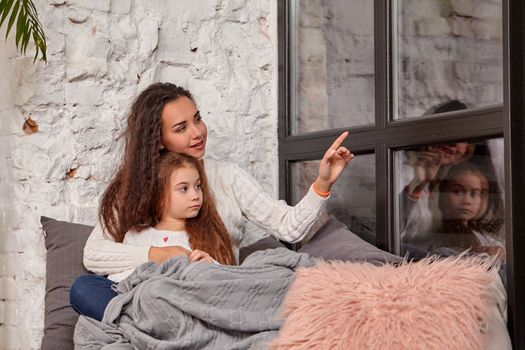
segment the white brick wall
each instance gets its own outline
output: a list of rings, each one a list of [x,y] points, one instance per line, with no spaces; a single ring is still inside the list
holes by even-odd
[[[276,1],[220,0],[177,1],[117,0],[48,0],[37,4],[48,42],[48,64],[32,64],[32,57],[21,57],[16,53],[12,37],[6,42],[0,39],[0,219],[0,349],[39,349],[42,334],[45,267],[45,252],[39,221],[40,215],[89,224],[95,224],[98,199],[109,180],[122,146],[119,135],[125,127],[125,113],[135,95],[153,81],[170,81],[188,87],[195,96],[210,130],[208,155],[233,161],[250,170],[274,196],[277,189],[277,87]],[[39,131],[29,136],[21,129],[28,116],[38,124]],[[72,177],[66,176],[71,169],[77,169]]]

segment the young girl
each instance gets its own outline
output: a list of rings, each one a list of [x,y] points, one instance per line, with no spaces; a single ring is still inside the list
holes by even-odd
[[[200,261],[232,265],[236,263],[233,252],[233,247],[228,233],[216,210],[214,202],[208,187],[207,179],[200,160],[184,155],[169,152],[165,152],[161,157],[158,177],[159,189],[155,196],[155,215],[157,223],[153,226],[138,226],[127,232],[122,243],[130,245],[153,247],[179,246],[187,250],[191,262]],[[135,269],[129,269],[120,273],[109,275],[108,279],[118,283],[132,273]]]
[[[434,250],[445,247],[451,248],[458,252],[470,249],[474,252],[500,256],[500,258],[504,258],[504,242],[501,236],[503,223],[498,185],[495,181],[489,181],[488,176],[477,167],[469,162],[454,166],[449,171],[446,177],[439,185],[439,197],[438,204],[441,214],[437,232],[433,235],[432,244]]]
[[[152,198],[153,202],[152,225],[137,225],[129,230],[123,238],[123,243],[130,246],[143,247],[162,247],[177,246],[182,255],[187,255],[191,263],[199,261],[232,265],[236,264],[231,239],[215,207],[214,201],[209,189],[207,180],[201,161],[186,155],[168,152],[163,152],[160,159],[158,177],[158,185]],[[108,302],[118,294],[111,287],[114,282],[119,282],[130,275],[136,268],[131,268],[120,272],[111,274],[107,277],[92,275],[81,276],[72,285],[70,295],[70,302],[73,308],[79,313],[96,319],[101,320]],[[86,294],[91,295],[87,299]]]

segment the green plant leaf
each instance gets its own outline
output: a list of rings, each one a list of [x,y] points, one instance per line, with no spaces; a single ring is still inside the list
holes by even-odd
[[[47,46],[45,35],[38,17],[38,13],[34,5],[33,0],[0,0],[0,28],[4,23],[8,16],[9,20],[7,24],[6,37],[7,38],[16,21],[15,36],[15,43],[18,50],[24,55],[32,38],[35,45],[35,55],[34,62],[40,55],[40,60],[47,62],[47,58],[46,54]]]
[[[36,50],[33,62],[35,62],[38,56],[39,51],[40,51],[42,56],[40,60],[47,61],[46,52],[46,47],[45,38],[39,36],[39,35],[35,30],[33,33],[33,38],[35,43],[36,49]]]
[[[4,6],[2,16],[0,19],[0,27],[2,26],[4,21],[9,13],[13,4],[14,0],[4,0]]]
[[[7,28],[6,34],[6,38],[7,38],[12,27],[16,19],[20,5],[20,3],[18,0],[15,4],[10,17]]]
[[[22,36],[22,43],[21,52],[25,55],[27,47],[29,43],[29,41],[31,34],[29,30],[25,30]]]
[[[31,27],[33,32],[36,33],[38,40],[35,40],[35,45],[40,49],[41,55],[41,60],[47,63],[47,55],[46,57],[47,45],[45,35],[38,17],[37,11],[32,1],[30,0],[23,0],[27,5],[27,10],[30,17]]]
[[[2,14],[4,10],[4,9],[6,6],[8,2],[7,0],[0,0],[0,18]]]
[[[16,29],[16,37],[15,41],[17,48],[20,44],[20,40],[23,38],[23,33],[28,30],[27,19],[27,12],[25,12],[24,7],[21,7],[17,22]]]
[[[33,62],[33,64],[36,60],[38,55],[39,49],[38,40],[35,33],[33,33],[33,39],[35,43],[35,54]]]

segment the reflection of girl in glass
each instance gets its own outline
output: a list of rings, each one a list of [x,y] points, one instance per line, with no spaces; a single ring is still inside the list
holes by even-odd
[[[433,248],[448,247],[462,251],[470,248],[473,252],[486,253],[504,258],[504,247],[502,233],[503,219],[499,214],[501,210],[501,198],[497,182],[473,164],[467,162],[451,167],[445,179],[439,183],[439,198],[438,203],[441,214],[438,231],[432,238]]]

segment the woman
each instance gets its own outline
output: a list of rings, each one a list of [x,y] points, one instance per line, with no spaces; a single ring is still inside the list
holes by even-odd
[[[155,214],[155,200],[154,195],[159,184],[157,180],[160,159],[163,152],[174,152],[200,159],[206,154],[207,128],[189,91],[170,83],[157,83],[150,86],[137,97],[131,108],[125,135],[125,154],[121,165],[103,196],[100,208],[99,223],[90,235],[84,250],[84,266],[99,275],[113,274],[134,268],[148,261],[159,263],[176,256],[191,254],[188,250],[179,246],[158,247],[132,246],[121,243],[126,232],[156,225],[159,219]],[[245,221],[249,220],[278,238],[288,242],[298,242],[304,237],[320,215],[325,206],[331,187],[353,156],[350,151],[341,145],[349,133],[345,132],[329,148],[320,162],[319,175],[304,198],[294,208],[281,201],[277,201],[264,192],[254,178],[233,164],[207,159],[203,160],[206,175],[217,206],[217,210],[231,237],[234,247],[234,253],[238,257],[238,247],[243,238]],[[77,280],[72,287],[79,295],[91,295],[88,284]]]

